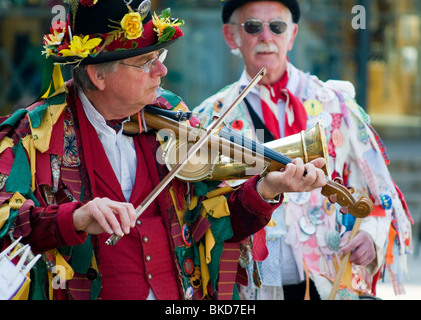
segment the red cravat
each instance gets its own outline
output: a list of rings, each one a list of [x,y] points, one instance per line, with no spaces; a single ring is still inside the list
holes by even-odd
[[[285,137],[298,133],[306,129],[307,123],[307,113],[303,105],[298,98],[293,95],[286,87],[288,80],[288,74],[286,71],[282,78],[277,82],[269,86],[262,86],[261,91],[261,101],[263,116],[266,128],[272,133],[275,139],[279,139],[281,138],[279,126],[279,122],[275,114],[277,111],[277,104],[280,98],[281,99],[286,102],[285,115],[285,121],[284,125]],[[266,230],[263,228],[254,235],[253,244],[253,260],[258,261],[264,261],[269,254],[266,243]]]
[[[261,89],[261,93],[266,91],[266,94],[261,94],[261,99],[262,111],[265,125],[272,133],[275,139],[281,138],[279,126],[279,122],[275,114],[278,111],[276,106],[280,98],[281,99],[286,102],[284,130],[286,136],[298,133],[306,129],[307,119],[307,114],[303,105],[286,87],[288,80],[288,72],[285,72],[281,79],[277,82],[271,85],[267,86],[266,85]]]

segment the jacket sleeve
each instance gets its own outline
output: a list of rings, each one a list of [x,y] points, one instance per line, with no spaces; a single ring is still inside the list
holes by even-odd
[[[282,203],[283,196],[279,204],[270,204],[262,200],[256,190],[256,184],[260,176],[255,176],[244,183],[241,188],[234,191],[230,196],[228,200],[228,204],[231,212],[230,218],[234,236],[228,241],[233,242],[238,242],[255,233],[265,227],[269,222],[272,216],[273,211]]]
[[[83,204],[79,202],[72,202],[59,205],[52,205],[45,207],[35,207],[33,204],[22,207],[17,218],[14,237],[18,237],[22,236],[24,242],[30,244],[34,253],[41,253],[51,249],[66,246],[71,246],[84,243],[88,235],[83,232],[76,232],[73,226],[73,212]],[[31,201],[25,201],[30,203]]]

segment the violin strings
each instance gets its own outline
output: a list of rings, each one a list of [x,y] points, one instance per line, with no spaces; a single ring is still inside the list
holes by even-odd
[[[226,127],[225,127],[220,130],[219,136],[236,144],[240,144],[241,146],[246,148],[258,154],[285,165],[292,162],[292,159],[289,158],[267,147],[262,144],[259,144],[255,141],[249,138]]]

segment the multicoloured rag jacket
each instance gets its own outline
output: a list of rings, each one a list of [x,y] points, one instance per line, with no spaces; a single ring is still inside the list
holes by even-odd
[[[71,80],[48,98],[38,101],[26,109],[22,109],[0,119],[0,199],[2,215],[0,221],[0,244],[4,247],[14,238],[23,237],[23,241],[30,244],[34,252],[44,255],[31,272],[31,286],[28,299],[98,299],[101,289],[101,258],[98,254],[98,237],[75,231],[73,227],[72,212],[93,198],[93,190],[98,187],[89,172],[94,164],[88,162],[89,156],[83,146],[91,139],[82,136],[76,109],[78,99],[74,85]],[[164,190],[160,215],[165,226],[172,251],[174,265],[177,275],[180,299],[229,299],[236,297],[235,282],[241,280],[241,273],[237,273],[240,241],[267,225],[276,206],[269,205],[262,201],[254,189],[258,176],[246,182],[242,188],[227,188],[214,190],[215,184],[203,182],[188,185],[177,178]],[[147,168],[155,172],[159,182],[169,173],[166,165],[157,162],[155,156],[161,147],[154,130],[140,135],[148,147],[157,168]],[[181,98],[165,90],[155,105],[163,108],[175,110],[187,108]],[[192,231],[188,235],[183,233],[187,229]]]
[[[355,197],[368,196],[373,200],[375,207],[370,216],[364,219],[360,230],[368,232],[372,238],[376,247],[377,259],[364,270],[358,267],[349,268],[348,286],[351,291],[363,294],[375,289],[364,281],[364,273],[368,271],[372,276],[378,273],[385,264],[390,272],[394,253],[403,257],[412,251],[411,228],[412,219],[402,194],[393,181],[387,167],[389,162],[383,144],[371,125],[369,115],[354,101],[355,91],[351,83],[340,81],[322,82],[316,77],[301,71],[289,64],[290,79],[287,87],[305,106],[307,113],[307,128],[310,128],[320,120],[326,133],[331,178],[340,177],[346,187],[353,187]],[[280,286],[284,283],[279,272],[283,259],[279,256],[281,239],[291,246],[302,282],[305,266],[321,292],[325,290],[320,287],[326,287],[326,277],[334,278],[338,264],[336,258],[341,234],[346,230],[351,230],[355,220],[354,216],[339,214],[339,207],[330,205],[329,201],[317,190],[310,193],[287,194],[282,205],[275,211],[273,218],[277,224],[276,228],[266,227],[269,256],[264,262],[256,264],[264,285],[273,286]],[[212,119],[230,106],[244,88],[247,77],[244,72],[240,80],[226,87],[207,99],[193,110],[198,118]],[[249,137],[259,138],[247,105],[243,101],[226,122],[228,127]],[[249,95],[259,96],[259,92],[255,87]],[[341,292],[344,298],[350,297],[349,293]]]

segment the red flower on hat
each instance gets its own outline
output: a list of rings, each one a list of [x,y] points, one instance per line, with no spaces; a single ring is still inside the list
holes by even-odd
[[[172,40],[173,40],[180,37],[184,35],[183,31],[181,30],[180,26],[174,26],[175,30],[175,32],[171,39]]]
[[[99,0],[80,0],[80,4],[84,6],[90,7],[95,5],[98,1]]]

